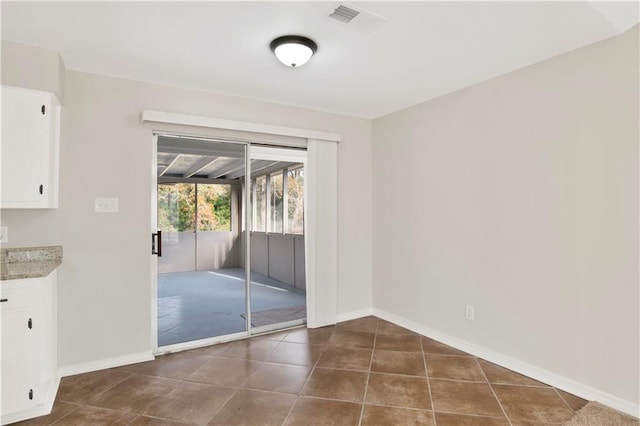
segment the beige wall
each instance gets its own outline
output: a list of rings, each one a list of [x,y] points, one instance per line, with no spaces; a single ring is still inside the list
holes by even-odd
[[[371,121],[189,90],[161,86],[71,71],[67,71],[65,105],[62,112],[60,191],[60,208],[52,211],[2,210],[2,223],[10,228],[10,246],[62,244],[64,248],[64,261],[59,271],[60,363],[64,367],[150,351],[150,287],[151,147],[151,127],[139,124],[141,109],[152,109],[321,130],[341,134],[343,141],[339,146],[339,164],[338,313],[371,307]],[[95,196],[119,197],[120,212],[116,214],[97,214],[92,211]]]
[[[198,231],[197,233],[191,232],[162,232],[162,256],[157,259],[157,273],[163,273],[184,272],[198,270],[206,270],[239,267],[236,239],[231,231]]]
[[[303,235],[281,234],[276,234],[260,232],[251,232],[251,271],[255,272],[282,282],[297,288],[306,289],[305,254],[305,240]]]
[[[638,77],[638,26],[622,35],[375,120],[373,129],[374,247],[374,307],[432,329],[538,367],[637,404],[639,396],[638,185]],[[475,305],[475,322],[464,319],[466,304]]]
[[[1,44],[2,54],[1,69],[2,84],[51,92],[55,93],[59,101],[64,105],[65,66],[58,52],[31,46],[27,46],[9,41],[2,40]]]

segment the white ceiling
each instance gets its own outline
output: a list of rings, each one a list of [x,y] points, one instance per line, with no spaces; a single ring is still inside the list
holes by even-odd
[[[620,33],[639,21],[637,2],[356,2],[350,4],[388,19],[372,32],[327,18],[340,2],[14,2],[2,1],[2,39],[58,50],[69,69],[204,90],[368,118],[375,118]],[[306,66],[295,69],[287,68],[276,60],[269,48],[271,39],[286,34],[306,35],[317,42],[319,50]]]

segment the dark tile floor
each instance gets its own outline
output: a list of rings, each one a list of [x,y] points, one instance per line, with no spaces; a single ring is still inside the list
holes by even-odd
[[[584,400],[374,317],[368,317],[318,329],[300,329],[158,357],[155,361],[63,378],[52,415],[21,423],[27,425],[174,425],[178,424],[245,425],[523,425],[562,424],[585,404]]]

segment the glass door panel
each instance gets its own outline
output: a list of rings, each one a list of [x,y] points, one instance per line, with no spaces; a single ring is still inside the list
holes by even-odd
[[[158,136],[158,226],[162,233],[162,256],[158,258],[158,346],[162,347],[247,332],[247,286],[242,225],[244,221],[243,187],[245,176],[247,144],[169,136]]]
[[[250,165],[251,211],[249,215],[252,219],[250,237],[250,296],[251,330],[253,334],[299,325],[306,323],[306,314],[304,220],[304,164],[306,160],[306,151],[288,149],[256,147],[251,146]]]

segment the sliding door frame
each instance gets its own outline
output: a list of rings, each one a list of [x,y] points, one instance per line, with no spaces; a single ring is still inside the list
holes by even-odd
[[[260,148],[251,143],[286,148],[307,147],[307,166],[305,172],[305,249],[306,256],[305,269],[307,277],[307,327],[314,328],[335,324],[337,320],[337,295],[338,289],[337,270],[337,148],[341,135],[321,131],[274,125],[158,111],[142,110],[141,121],[150,131],[152,160],[151,181],[153,194],[157,185],[157,135],[161,134],[247,144],[246,161],[250,161],[251,149]],[[157,258],[152,255],[151,260],[151,347],[154,354],[163,353],[167,350],[178,351],[251,336],[250,327],[245,332],[165,347],[159,352],[157,337]],[[249,186],[245,184],[244,200],[245,208],[245,230],[250,229],[251,217],[247,208],[251,192]],[[151,208],[153,213],[157,208],[157,193],[151,196]],[[157,214],[152,213],[151,231],[156,232]],[[250,265],[250,252],[244,263]],[[250,244],[247,231],[245,244]],[[277,141],[281,138],[286,141],[281,144]],[[250,308],[248,312],[250,326]]]
[[[245,331],[180,343],[158,347],[158,283],[157,279],[158,271],[158,256],[152,255],[151,260],[151,294],[152,304],[151,311],[152,315],[151,322],[151,342],[154,355],[185,350],[209,345],[221,342],[240,339],[251,335],[251,300],[250,271],[248,267],[250,260],[250,240],[246,231],[251,224],[250,211],[247,207],[249,199],[249,191],[246,190],[247,183],[245,178],[243,195],[245,195],[242,205],[245,228],[245,251],[244,255],[245,277]],[[194,136],[177,132],[153,131],[151,194],[151,227],[152,233],[157,232],[157,187],[158,183],[157,170],[158,136],[174,137],[178,138],[183,137],[187,139]],[[244,146],[245,176],[251,174],[250,153],[251,145],[249,141],[231,140],[209,137],[197,137],[205,142],[233,144]],[[242,232],[242,224],[239,224],[239,231]],[[197,268],[197,255],[196,257],[196,270]]]
[[[306,171],[307,161],[307,150],[298,149],[287,147],[261,146],[251,145],[250,149],[249,162],[254,159],[293,162],[302,163]],[[251,327],[251,321],[248,325],[252,335],[265,333],[276,330],[299,326],[305,324],[306,318],[303,320],[294,320],[255,327]],[[270,202],[269,191],[269,174],[267,174],[266,211],[265,234],[268,234],[269,225],[268,223],[271,219],[269,209]],[[285,202],[286,198],[286,173],[283,173],[283,212],[286,211],[287,206]],[[306,215],[307,195],[307,182],[305,178],[303,190],[304,198],[303,203]],[[305,291],[306,297],[305,304],[307,307],[310,303],[310,296],[309,292]],[[252,211],[249,216],[254,217],[253,212],[253,202],[256,198],[252,197],[252,204],[245,204],[250,207]],[[283,234],[285,229],[285,219],[287,215],[283,213]],[[246,233],[250,235],[252,228],[248,227]],[[251,174],[247,174],[249,175],[249,185],[252,181]],[[306,242],[305,244],[305,260],[306,258]],[[249,262],[249,270],[252,264]]]

